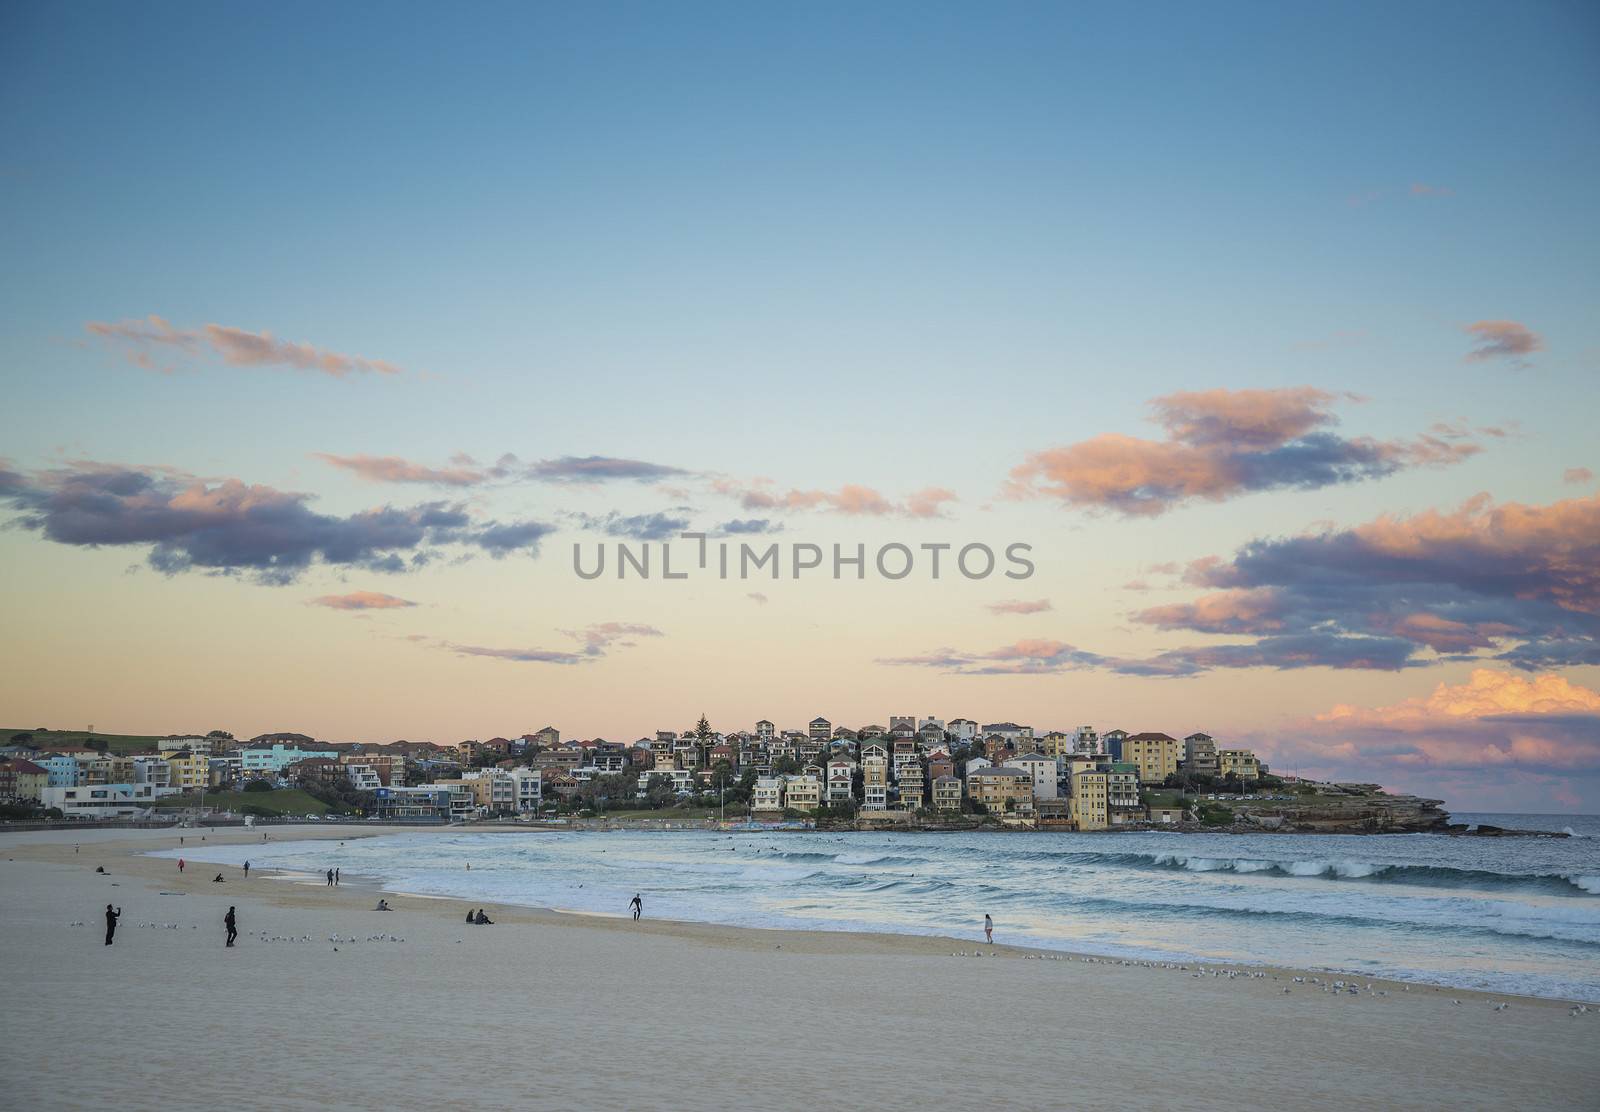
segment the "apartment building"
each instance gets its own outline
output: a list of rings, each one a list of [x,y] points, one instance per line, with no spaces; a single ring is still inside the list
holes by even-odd
[[[1098,769],[1079,771],[1072,777],[1071,817],[1080,831],[1106,829],[1109,824],[1109,773]]]
[[[1141,782],[1158,784],[1177,771],[1179,758],[1182,748],[1177,739],[1163,733],[1149,732],[1127,736],[1122,743],[1119,761],[1138,765]]]

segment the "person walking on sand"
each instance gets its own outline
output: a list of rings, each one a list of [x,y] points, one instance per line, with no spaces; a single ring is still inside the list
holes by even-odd
[[[178,867],[181,875],[185,869],[185,860],[182,858],[178,858]]]
[[[226,947],[233,947],[237,936],[235,907],[230,906],[224,918],[226,930]]]
[[[334,886],[334,870],[331,868],[327,870],[326,877],[326,886]]]
[[[334,872],[334,885],[339,886],[341,882],[341,870],[339,867],[335,867]]]
[[[250,868],[250,863],[247,859],[243,864],[243,872],[245,879],[248,879]]]
[[[992,937],[993,923],[990,915],[986,913],[984,917],[984,930],[987,943],[992,944]]]
[[[105,946],[113,945],[117,922],[121,914],[121,908],[113,910],[113,906],[108,903],[105,911],[106,923]]]
[[[636,894],[630,902],[630,906],[632,913],[632,920],[638,921],[642,913],[642,903],[640,895]]]

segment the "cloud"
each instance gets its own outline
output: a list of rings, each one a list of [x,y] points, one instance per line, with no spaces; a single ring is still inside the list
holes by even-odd
[[[1133,615],[1136,621],[1162,629],[1259,638],[1252,646],[1220,646],[1188,659],[1209,667],[1252,666],[1252,650],[1278,652],[1317,637],[1345,666],[1395,668],[1427,663],[1426,649],[1443,659],[1491,654],[1522,669],[1600,662],[1600,497],[1570,499],[1549,505],[1495,504],[1481,495],[1452,512],[1386,515],[1357,527],[1249,543],[1229,560],[1211,558],[1191,564],[1186,581],[1215,591],[1189,601],[1145,609]]]
[[[664,478],[689,474],[682,469],[635,460],[593,455],[585,457],[568,456],[532,463],[527,470],[527,477],[538,480],[563,483],[596,483],[618,480],[629,480],[645,483],[652,483]]]
[[[532,648],[522,649],[497,648],[451,643],[445,643],[441,646],[459,655],[489,658],[522,663],[547,663],[569,665],[585,663],[592,658],[583,653]]]
[[[715,528],[718,533],[729,535],[750,535],[774,533],[783,531],[782,524],[766,518],[757,519],[736,519],[725,522]]]
[[[1276,731],[1261,743],[1275,768],[1392,784],[1427,795],[1444,794],[1487,809],[1550,810],[1552,801],[1573,809],[1600,802],[1600,693],[1553,674],[1527,676],[1480,667],[1462,684],[1439,683],[1430,694],[1375,708],[1344,704]]]
[[[396,375],[403,373],[400,367],[386,361],[341,353],[307,344],[281,340],[265,330],[259,333],[225,325],[207,324],[197,329],[177,328],[159,316],[152,315],[142,320],[132,319],[115,322],[86,322],[85,330],[124,354],[132,362],[147,369],[158,369],[158,355],[164,353],[191,358],[212,354],[232,366],[281,366],[312,371],[340,378],[359,374]]]
[[[1340,396],[1310,387],[1264,390],[1182,392],[1156,398],[1151,404],[1156,422],[1166,430],[1167,438],[1158,442],[1110,432],[1069,446],[1030,453],[1013,471],[1003,493],[1010,498],[1053,497],[1068,505],[1138,516],[1155,516],[1195,500],[1221,501],[1252,492],[1279,489],[1310,489],[1382,477],[1409,467],[1453,464],[1482,450],[1471,441],[1425,434],[1411,441],[1379,441],[1368,437],[1344,438],[1328,430],[1338,422],[1331,409]]]
[[[341,595],[325,595],[311,600],[308,604],[346,611],[360,611],[415,607],[417,603],[384,593],[368,591],[356,591]]]
[[[595,624],[576,630],[561,630],[563,634],[583,644],[581,651],[557,650],[538,648],[499,648],[440,641],[435,646],[465,656],[482,657],[520,663],[536,663],[570,665],[589,663],[604,657],[612,647],[634,647],[636,637],[660,637],[665,635],[660,630],[648,625],[633,623],[609,622]]]
[[[150,566],[168,575],[195,569],[223,574],[248,573],[265,584],[287,584],[315,562],[392,573],[425,563],[438,545],[478,545],[500,556],[518,548],[536,553],[538,538],[552,528],[536,523],[474,525],[462,504],[432,501],[401,509],[388,505],[345,516],[322,514],[310,509],[311,496],[243,482],[237,479],[205,480],[168,469],[127,467],[80,460],[60,468],[27,474],[0,467],[0,502],[17,513],[13,526],[37,532],[56,543],[82,547],[125,546],[145,548]]]
[[[487,472],[470,467],[432,468],[394,456],[377,457],[366,455],[341,456],[319,452],[312,455],[336,467],[350,471],[367,481],[393,483],[416,483],[455,486],[469,486],[484,482],[489,476]]]
[[[1463,358],[1469,362],[1504,358],[1521,362],[1525,356],[1543,349],[1542,338],[1519,322],[1507,320],[1481,320],[1463,327],[1463,331],[1474,337],[1475,347]]]
[[[943,504],[957,499],[957,495],[943,488],[931,487],[912,493],[902,502],[895,502],[875,489],[857,484],[845,484],[835,491],[795,489],[780,492],[770,479],[760,478],[749,481],[722,478],[713,481],[713,491],[738,499],[742,508],[752,511],[772,510],[785,511],[827,510],[849,516],[902,516],[929,518],[943,516]]]
[[[1051,611],[1053,607],[1049,599],[1040,599],[1036,600],[1007,600],[985,605],[987,610],[997,615],[1006,614],[1023,615]]]
[[[1570,484],[1584,484],[1594,481],[1595,475],[1593,471],[1585,467],[1567,468],[1563,473],[1563,482]]]
[[[613,512],[603,516],[580,514],[574,516],[587,528],[602,531],[611,536],[629,538],[644,541],[658,541],[676,537],[690,527],[689,518],[674,517],[662,512],[626,516]]]
[[[627,638],[642,637],[660,637],[665,635],[658,629],[648,625],[633,623],[609,622],[594,624],[578,630],[561,630],[562,633],[583,643],[585,655],[602,657],[613,644],[623,647],[634,647],[636,642]]]
[[[877,663],[894,666],[924,667],[954,675],[998,675],[1045,674],[1105,666],[1108,658],[1081,650],[1065,642],[1041,638],[1021,640],[986,652],[973,652],[944,648],[922,655],[878,659]]]

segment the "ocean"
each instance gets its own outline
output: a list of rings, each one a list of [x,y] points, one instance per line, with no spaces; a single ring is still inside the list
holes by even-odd
[[[1600,817],[1466,814],[1456,821],[1571,832],[1566,839],[1453,837],[1421,834],[1348,836],[1140,832],[1109,834],[1033,833],[623,832],[438,830],[349,840],[185,847],[158,855],[316,874],[332,866],[377,880],[386,891],[616,915],[640,892],[647,916],[745,926],[948,935],[980,941],[984,913],[994,917],[996,941],[1129,958],[1286,965],[1528,995],[1600,1001]]]

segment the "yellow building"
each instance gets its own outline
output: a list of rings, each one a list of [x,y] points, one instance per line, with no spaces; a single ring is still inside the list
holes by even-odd
[[[954,776],[941,776],[934,780],[932,786],[933,806],[939,811],[959,812],[961,808],[962,786],[961,781]]]
[[[169,785],[181,792],[196,790],[209,786],[209,755],[183,750],[167,755],[166,762],[170,770]]]
[[[1142,733],[1126,737],[1121,744],[1121,761],[1138,765],[1142,783],[1160,783],[1177,771],[1179,760],[1183,752],[1181,743],[1176,739],[1163,733]]]
[[[1080,831],[1106,829],[1109,824],[1109,773],[1101,770],[1086,770],[1075,773],[1072,778],[1071,816]]]
[[[791,775],[786,778],[783,788],[783,808],[807,812],[816,810],[821,803],[822,791],[822,784],[817,778],[807,775]]]
[[[1253,751],[1238,749],[1224,749],[1218,751],[1217,756],[1220,775],[1225,777],[1234,776],[1242,780],[1255,780],[1260,778],[1260,763]]]

